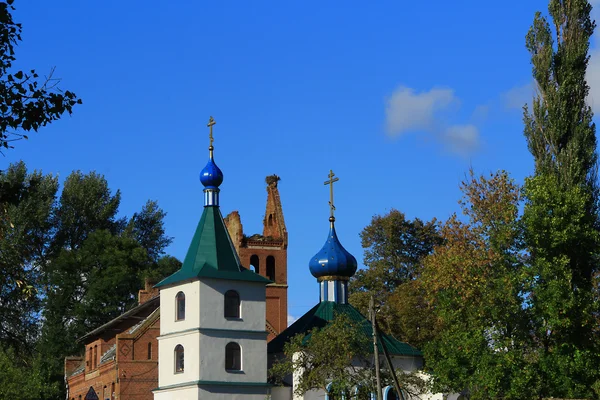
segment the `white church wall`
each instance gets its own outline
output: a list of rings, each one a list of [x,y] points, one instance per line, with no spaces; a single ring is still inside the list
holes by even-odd
[[[154,400],[199,400],[198,391],[197,386],[190,387],[176,388],[166,390],[162,390],[154,392]]]
[[[200,334],[197,330],[180,333],[175,333],[165,336],[158,337],[159,375],[159,387],[163,387],[181,383],[197,381],[200,375],[198,360],[201,354],[200,349]],[[184,349],[184,368],[183,372],[175,372],[175,346],[182,345]]]
[[[290,387],[273,387],[271,390],[271,400],[292,400],[292,388]]]
[[[222,381],[251,382],[258,383],[267,381],[267,356],[266,333],[262,332],[257,333],[253,332],[229,331],[223,330],[207,331],[201,330],[200,341],[200,380],[213,381]],[[231,342],[236,342],[241,348],[241,371],[225,371],[225,346]]]
[[[266,295],[266,289],[264,283],[256,283],[243,281],[227,280],[202,279],[200,283],[200,303],[203,307],[200,319],[200,326],[204,328],[223,329],[249,330],[265,332],[266,305],[265,301]],[[224,294],[229,290],[236,290],[240,296],[241,310],[240,319],[224,318]]]
[[[161,288],[160,293],[160,312],[161,316],[160,331],[161,335],[165,335],[171,333],[199,327],[200,317],[199,309],[202,305],[200,302],[200,282],[196,280],[191,282],[181,283],[171,287]],[[176,321],[176,296],[181,290],[185,295],[185,320]]]

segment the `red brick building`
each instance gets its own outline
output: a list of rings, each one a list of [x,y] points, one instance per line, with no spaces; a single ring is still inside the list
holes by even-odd
[[[242,265],[249,266],[257,273],[275,282],[266,286],[266,293],[267,301],[266,306],[267,332],[269,332],[268,342],[287,328],[287,315],[288,311],[287,300],[287,257],[288,235],[284,219],[278,187],[279,176],[273,175],[266,178],[267,188],[267,201],[262,234],[256,234],[249,236],[244,234],[240,216],[237,211],[232,212],[224,219]]]
[[[153,400],[152,390],[158,386],[158,338],[160,330],[160,320],[158,291],[147,282],[145,289],[139,292],[139,305],[82,337],[79,341],[85,346],[85,357],[66,357],[65,362],[65,371],[68,399],[75,400]],[[242,265],[249,266],[257,273],[275,282],[266,287],[266,327],[269,342],[287,327],[287,251],[288,237],[285,225],[280,197],[277,185],[279,178],[271,175],[267,180],[267,200],[263,234],[248,236],[244,235],[239,213],[235,211],[229,214],[225,219],[230,236],[239,256]]]
[[[140,304],[117,318],[89,333],[79,340],[85,344],[85,357],[66,357],[65,362],[65,369],[69,399],[78,400],[107,399],[150,400],[152,396],[151,390],[157,386],[157,337],[159,333],[159,301],[158,292],[147,285],[145,290],[141,290],[139,294]]]

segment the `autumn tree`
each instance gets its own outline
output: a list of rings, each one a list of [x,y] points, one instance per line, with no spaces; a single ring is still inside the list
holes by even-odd
[[[437,334],[424,348],[428,367],[434,372],[435,391],[460,392],[466,389],[471,399],[520,399],[532,397],[531,383],[535,372],[528,355],[529,330],[529,315],[523,303],[524,285],[524,268],[520,248],[522,233],[519,220],[520,188],[504,171],[477,178],[472,171],[461,185],[463,198],[460,203],[466,222],[454,214],[442,227],[441,232],[444,242],[436,247],[432,255],[426,258],[421,283],[426,290],[428,301],[440,326]]]
[[[589,43],[596,24],[590,17],[591,6],[587,0],[551,0],[549,4],[550,21],[538,12],[526,38],[527,48],[530,52],[537,92],[530,107],[524,109],[525,135],[529,149],[535,160],[535,174],[526,180],[524,217],[526,249],[529,255],[529,277],[531,284],[528,293],[527,303],[531,310],[535,348],[531,355],[536,361],[538,372],[536,391],[540,397],[591,397],[600,395],[600,366],[596,316],[598,312],[597,296],[594,278],[597,273],[600,250],[599,236],[596,134],[592,111],[587,102],[589,88],[585,78],[589,59]]]
[[[433,323],[424,303],[423,291],[416,281],[421,273],[423,258],[432,252],[433,247],[441,242],[438,230],[438,223],[435,219],[425,222],[417,218],[409,221],[401,211],[392,209],[388,214],[374,216],[371,222],[361,233],[362,246],[365,250],[364,263],[367,268],[359,270],[350,281],[350,302],[366,316],[370,295],[374,296],[382,329],[402,340],[419,347],[429,338],[433,330]]]

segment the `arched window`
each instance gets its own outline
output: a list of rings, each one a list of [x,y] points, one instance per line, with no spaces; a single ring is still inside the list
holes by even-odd
[[[96,368],[97,364],[97,345],[94,346],[93,357],[93,368]]]
[[[252,255],[250,258],[250,265],[254,267],[254,272],[258,274],[260,273],[260,267],[259,257],[256,255]]]
[[[399,400],[399,397],[398,397],[395,389],[391,386],[388,386],[383,389],[383,399],[386,400]]]
[[[241,349],[239,345],[235,342],[231,342],[226,345],[225,364],[225,369],[228,371],[241,371]]]
[[[176,296],[176,321],[185,320],[185,294],[182,292],[178,292]]]
[[[268,226],[273,226],[273,222],[274,218],[273,219],[273,214],[269,214],[268,221]]]
[[[184,349],[182,345],[177,345],[175,348],[174,352],[175,358],[175,373],[182,373],[184,370]]]
[[[274,256],[268,256],[266,260],[266,272],[267,278],[273,281],[275,281],[275,260]]]
[[[88,354],[89,352],[88,359],[89,357],[88,364],[89,369],[92,369],[93,367],[93,363],[92,346],[91,348],[90,346]]]
[[[334,388],[332,383],[329,383],[326,388],[326,393],[325,400],[345,400],[346,397],[344,393],[340,393]]]
[[[240,318],[240,298],[238,292],[230,290],[225,293],[225,297],[224,314],[225,318]]]
[[[147,359],[150,360],[152,359],[152,343],[150,342],[148,342],[147,347]]]
[[[358,400],[372,400],[372,394],[369,390],[369,388],[361,385],[355,388],[355,394],[354,398]]]
[[[111,387],[111,399],[114,399],[115,397],[115,384],[116,383],[112,382]]]

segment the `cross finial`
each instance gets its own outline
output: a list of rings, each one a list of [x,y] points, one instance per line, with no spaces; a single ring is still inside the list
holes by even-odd
[[[335,209],[333,191],[333,183],[340,180],[338,179],[340,178],[335,177],[335,175],[331,169],[330,172],[328,176],[329,180],[324,182],[325,185],[330,185],[330,199],[329,203],[330,209],[330,222],[334,223],[335,219],[334,214]]]
[[[210,144],[209,149],[211,152],[212,155],[213,145],[213,140],[214,142],[213,133],[213,125],[217,124],[212,116],[210,116],[207,126],[208,127],[210,128],[209,135]]]

